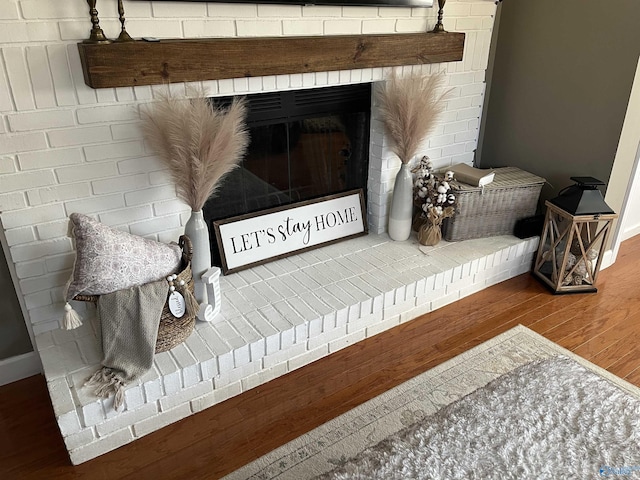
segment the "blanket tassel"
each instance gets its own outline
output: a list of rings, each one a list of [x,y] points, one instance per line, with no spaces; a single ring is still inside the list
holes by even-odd
[[[67,302],[64,307],[65,311],[63,318],[63,329],[69,330],[77,328],[82,325],[82,319],[79,314],[75,311],[69,302]]]
[[[93,374],[84,384],[85,387],[95,387],[93,393],[97,396],[103,398],[108,398],[111,394],[115,394],[113,405],[114,410],[119,410],[124,402],[124,382],[117,375],[114,371],[106,367],[102,367]]]

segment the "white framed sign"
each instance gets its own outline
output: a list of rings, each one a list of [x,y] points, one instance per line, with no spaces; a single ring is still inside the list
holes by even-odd
[[[230,273],[329,244],[367,234],[366,213],[362,188],[360,189],[254,213],[213,222],[215,232],[221,256],[223,273]]]

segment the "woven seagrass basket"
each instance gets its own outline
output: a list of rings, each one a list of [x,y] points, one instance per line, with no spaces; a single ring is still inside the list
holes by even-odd
[[[157,339],[155,349],[155,353],[160,353],[171,349],[186,340],[191,334],[195,326],[195,315],[190,315],[186,312],[182,317],[178,318],[174,316],[171,312],[167,301],[165,301],[160,320]],[[179,245],[182,250],[182,260],[181,269],[177,276],[176,282],[185,281],[186,287],[193,293],[194,289],[194,285],[190,262],[193,254],[193,246],[188,236],[184,235],[179,238]],[[77,295],[74,300],[96,303],[98,299],[99,295]]]
[[[512,234],[516,221],[535,215],[538,201],[545,179],[515,167],[494,168],[495,174],[494,181],[483,188],[469,185],[458,182],[451,182],[458,199],[458,211],[454,216],[445,220],[443,224],[443,238],[448,241],[458,241],[476,238]]]

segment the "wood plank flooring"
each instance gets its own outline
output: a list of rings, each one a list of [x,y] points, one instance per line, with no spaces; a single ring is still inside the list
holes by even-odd
[[[640,387],[640,235],[623,243],[615,265],[601,273],[596,294],[553,296],[530,275],[522,275],[364,341],[154,433],[110,453],[76,467],[71,466],[55,422],[43,377],[35,376],[0,388],[0,479],[161,479],[170,478],[215,479],[398,384],[518,324],[524,325]]]

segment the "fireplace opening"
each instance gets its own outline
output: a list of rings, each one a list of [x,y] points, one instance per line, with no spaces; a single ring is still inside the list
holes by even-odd
[[[248,110],[247,122],[250,133],[250,142],[246,156],[235,170],[224,179],[216,195],[209,199],[203,208],[205,218],[210,225],[212,261],[219,266],[220,257],[211,222],[222,219],[354,189],[361,188],[366,192],[369,158],[369,138],[371,95],[371,83],[344,86],[255,94],[247,96]],[[220,105],[230,104],[232,96],[215,100]]]

